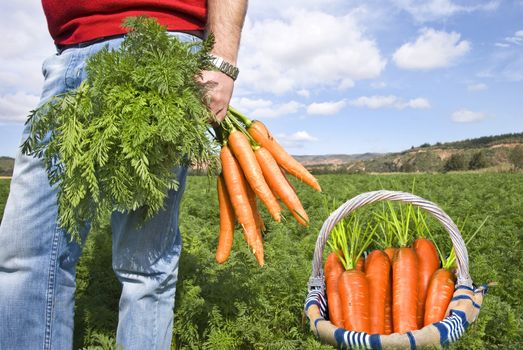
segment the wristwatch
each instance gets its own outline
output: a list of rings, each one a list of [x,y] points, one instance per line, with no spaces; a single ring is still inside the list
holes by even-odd
[[[234,80],[236,80],[237,77],[239,73],[239,69],[221,57],[213,55],[211,55],[213,65],[221,72],[225,74]]]

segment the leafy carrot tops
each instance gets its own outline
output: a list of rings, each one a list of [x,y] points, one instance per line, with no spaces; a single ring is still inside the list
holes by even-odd
[[[227,144],[220,152],[220,145],[208,132],[209,123],[214,117],[204,102],[207,86],[200,85],[197,78],[202,71],[214,69],[209,53],[213,43],[212,35],[206,41],[184,43],[171,36],[153,19],[142,17],[127,18],[124,25],[130,29],[120,48],[115,50],[103,49],[89,58],[86,65],[87,79],[75,90],[56,96],[32,113],[28,121],[30,133],[23,145],[23,153],[43,158],[50,182],[58,187],[59,225],[77,239],[82,228],[105,226],[114,211],[133,211],[139,209],[145,219],[153,217],[163,206],[168,190],[177,189],[178,183],[172,169],[181,166],[205,166],[210,174],[215,174],[221,160],[223,173],[217,186],[220,193],[221,235],[216,258],[218,262],[226,262],[231,248],[235,220],[242,226],[247,241],[260,265],[264,264],[262,235],[263,225],[256,201],[259,197],[276,221],[281,221],[281,208],[277,197],[287,206],[294,217],[304,226],[308,226],[308,218],[293,188],[284,175],[284,170],[320,191],[319,183],[304,167],[287,154],[260,122],[251,121],[230,107],[226,121],[215,128],[219,137],[226,136]]]

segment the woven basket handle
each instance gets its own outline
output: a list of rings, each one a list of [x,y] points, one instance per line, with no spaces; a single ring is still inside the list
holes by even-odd
[[[318,288],[323,289],[325,284],[322,265],[324,248],[331,231],[335,225],[345,217],[355,210],[366,205],[381,201],[396,201],[406,203],[410,203],[427,211],[440,222],[449,234],[455,250],[457,261],[457,284],[472,287],[472,282],[469,272],[469,264],[467,248],[457,226],[447,214],[435,204],[418,196],[409,193],[393,191],[380,190],[376,191],[363,193],[349,200],[343,204],[328,217],[324,223],[319,233],[316,243],[312,266],[312,273],[308,283],[309,290]]]

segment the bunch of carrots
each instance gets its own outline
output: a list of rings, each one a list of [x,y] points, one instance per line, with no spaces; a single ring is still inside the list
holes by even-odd
[[[332,251],[327,258],[324,267],[329,318],[334,325],[348,330],[385,335],[412,331],[442,320],[446,316],[446,312],[454,292],[456,278],[453,272],[456,258],[453,247],[447,258],[443,257],[440,250],[431,239],[425,236],[429,233],[422,210],[413,210],[412,204],[398,211],[389,204],[377,217],[379,223],[368,225],[364,228],[357,217],[337,225],[333,230],[329,241]],[[364,256],[372,241],[382,249],[376,249]],[[417,237],[411,246],[407,245],[412,237]],[[382,235],[377,234],[379,228]]]
[[[220,126],[220,130],[222,145],[220,156],[222,172],[218,177],[217,182],[220,216],[220,230],[218,244],[216,252],[216,261],[221,264],[228,259],[232,246],[235,222],[237,221],[243,230],[244,237],[260,266],[264,265],[263,241],[262,236],[265,226],[259,211],[256,198],[259,198],[275,221],[280,222],[282,217],[281,208],[278,197],[301,225],[308,226],[309,219],[292,185],[288,180],[285,173],[291,174],[317,191],[321,191],[318,181],[276,141],[264,124],[259,121],[252,121],[231,107],[229,107],[229,113]]]

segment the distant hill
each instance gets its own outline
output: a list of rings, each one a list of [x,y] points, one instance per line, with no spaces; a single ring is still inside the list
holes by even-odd
[[[426,143],[402,152],[379,154],[369,153],[358,155],[300,156],[296,158],[304,163],[310,171],[316,174],[327,173],[390,172],[436,172],[458,170],[466,170],[491,169],[502,170],[511,169],[512,165],[509,160],[509,154],[517,146],[523,147],[523,133],[515,133],[501,135],[489,136],[452,142],[431,144]]]
[[[14,163],[14,159],[9,157],[0,157],[0,176],[11,176],[12,174]]]
[[[472,139],[467,139],[460,141],[450,142],[442,144],[437,142],[434,146],[441,148],[449,148],[468,149],[473,148],[492,147],[497,145],[518,144],[523,143],[523,133],[512,133],[510,134],[506,134],[490,136],[486,136]],[[425,144],[419,147],[427,146],[431,146],[429,144]]]
[[[337,154],[323,155],[299,155],[294,157],[311,171],[316,174],[329,173],[393,172],[437,172],[453,170],[472,170],[481,169],[504,170],[512,168],[509,158],[511,151],[516,147],[523,147],[523,133],[508,134],[489,136],[444,143],[430,144],[426,143],[401,152],[391,153]],[[0,157],[0,176],[11,176],[14,162],[14,158]]]
[[[351,162],[368,160],[379,157],[384,155],[380,153],[366,153],[362,154],[356,154],[350,155],[344,154],[322,155],[297,155],[293,157],[306,166],[312,165],[323,164],[327,165],[328,164],[336,165],[337,164],[345,164]]]

